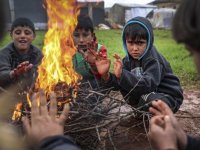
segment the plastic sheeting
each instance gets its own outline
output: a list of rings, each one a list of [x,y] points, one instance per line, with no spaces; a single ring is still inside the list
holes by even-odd
[[[175,14],[176,10],[171,8],[158,8],[160,9],[156,9],[151,12],[147,15],[147,17],[150,21],[152,24],[153,28],[158,28],[171,29],[172,25],[173,18]]]
[[[126,22],[132,18],[139,16],[144,17],[146,17],[148,13],[155,9],[156,8],[131,8],[130,10],[126,10],[125,13],[125,22]]]

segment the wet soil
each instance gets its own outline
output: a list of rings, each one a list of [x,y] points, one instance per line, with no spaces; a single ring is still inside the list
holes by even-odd
[[[200,136],[200,90],[196,89],[187,90],[189,89],[185,90],[184,91],[184,100],[178,112],[175,114],[180,124],[186,133],[195,136]],[[145,127],[146,128],[148,129],[148,123],[146,124],[147,126],[146,127],[142,124],[130,128],[130,126],[128,125],[121,125],[119,128],[115,129],[119,131],[119,135],[113,138],[111,142],[109,140],[108,144],[109,146],[105,149],[108,150],[116,149],[119,150],[126,150],[130,149],[139,150],[147,150],[151,149],[151,146],[146,135]],[[133,120],[130,122],[134,122],[137,120],[133,121]]]

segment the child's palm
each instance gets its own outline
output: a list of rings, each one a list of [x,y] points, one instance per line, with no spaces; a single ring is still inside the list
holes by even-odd
[[[109,72],[110,64],[110,60],[108,59],[103,59],[99,60],[96,60],[96,63],[95,61],[97,69],[99,74],[103,75]]]
[[[30,70],[33,66],[33,65],[28,62],[28,61],[24,61],[26,62],[23,62],[17,66],[14,70],[15,77],[16,76],[18,76]]]
[[[122,63],[121,59],[117,59],[114,63],[114,73],[117,78],[120,78],[121,77],[122,69]]]
[[[96,59],[96,55],[97,55],[95,51],[93,51],[93,53],[89,51],[85,53],[84,57],[87,62],[91,64],[94,64]]]

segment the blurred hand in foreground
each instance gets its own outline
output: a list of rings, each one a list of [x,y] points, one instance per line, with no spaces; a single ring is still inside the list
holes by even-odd
[[[27,134],[28,141],[30,140],[32,144],[36,145],[44,139],[51,136],[62,135],[64,134],[64,124],[67,118],[68,118],[69,106],[70,105],[66,104],[60,116],[58,118],[57,112],[57,108],[56,95],[53,93],[50,94],[50,107],[48,112],[47,101],[44,91],[40,91],[39,93],[34,93],[32,102],[31,115],[31,122],[27,117],[23,117],[22,119],[25,130]]]

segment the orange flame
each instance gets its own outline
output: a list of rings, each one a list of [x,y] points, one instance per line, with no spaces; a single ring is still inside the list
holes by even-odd
[[[18,103],[17,105],[16,103],[16,106],[12,116],[12,120],[15,120],[20,118],[22,114],[21,111],[22,107],[22,103]]]
[[[30,95],[31,94],[27,93],[26,98],[27,98],[27,102],[30,108],[31,108],[32,104],[30,99]]]
[[[66,83],[67,86],[74,88],[71,94],[72,97],[76,97],[77,88],[78,82],[82,77],[76,73],[73,68],[72,57],[76,53],[76,49],[74,45],[72,35],[75,28],[77,24],[77,17],[80,11],[77,5],[75,0],[44,0],[44,6],[47,10],[48,18],[48,31],[45,36],[44,43],[43,52],[44,56],[41,64],[38,69],[38,77],[35,85],[36,89],[44,89],[47,94],[54,90],[55,86],[59,83]],[[20,118],[22,114],[21,112],[23,108],[22,107],[22,101],[16,105],[15,110],[13,113],[12,120],[16,120]],[[31,95],[27,94],[27,103],[31,109],[31,103],[30,96]],[[39,106],[39,99],[38,104]]]
[[[48,93],[52,91],[57,83],[61,82],[67,84],[67,86],[74,87],[80,79],[80,75],[75,72],[73,68],[72,57],[76,53],[76,49],[74,45],[72,35],[75,28],[77,24],[77,17],[79,14],[79,9],[77,5],[75,0],[46,0],[46,3],[45,3],[48,15],[48,31],[45,36],[43,51],[44,56],[41,64],[38,69],[38,77],[35,85],[37,89],[42,88]]]

